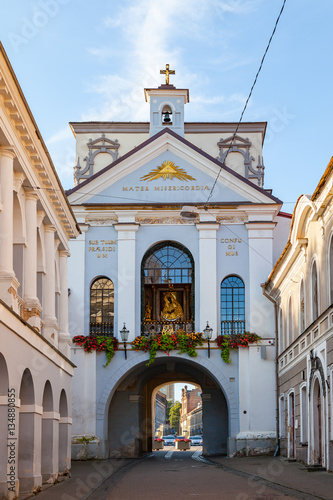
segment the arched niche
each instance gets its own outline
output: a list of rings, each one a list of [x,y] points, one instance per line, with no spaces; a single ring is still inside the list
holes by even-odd
[[[59,400],[59,412],[60,416],[59,429],[59,466],[58,468],[60,473],[63,473],[69,470],[70,466],[70,425],[68,415],[68,402],[66,393],[64,389],[62,389]]]
[[[19,421],[18,461],[18,475],[20,483],[20,492],[24,492],[31,491],[35,485],[34,481],[35,465],[35,428],[35,413],[34,409],[35,403],[35,393],[32,375],[28,367],[23,373],[21,381],[19,396],[20,400]]]
[[[44,482],[49,480],[55,476],[57,471],[54,470],[54,446],[55,426],[56,422],[54,418],[54,404],[52,387],[50,381],[46,381],[44,388],[42,406],[43,404],[42,426],[41,457],[41,471]]]

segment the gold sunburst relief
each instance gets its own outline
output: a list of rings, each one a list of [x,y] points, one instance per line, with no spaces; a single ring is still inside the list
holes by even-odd
[[[156,180],[161,178],[164,180],[168,179],[172,180],[174,177],[180,180],[186,180],[184,181],[193,180],[197,180],[185,172],[184,169],[177,166],[171,161],[164,161],[161,166],[159,166],[153,169],[146,175],[140,178],[140,181],[149,181]]]

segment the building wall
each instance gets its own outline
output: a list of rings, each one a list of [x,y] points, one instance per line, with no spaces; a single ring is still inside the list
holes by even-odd
[[[0,464],[0,498],[15,498],[20,493],[36,491],[45,481],[56,482],[59,475],[68,473],[70,468],[71,382],[74,366],[70,360],[70,350],[71,338],[68,325],[68,304],[67,261],[69,254],[68,240],[78,235],[75,219],[35,121],[4,50],[0,44],[0,305],[1,324],[0,329]],[[7,445],[7,438],[13,438],[9,451]],[[11,473],[6,477],[6,469]]]
[[[293,216],[293,223],[288,244],[281,258],[265,286],[266,290],[276,302],[278,307],[279,381],[281,450],[284,455],[297,458],[311,466],[322,466],[329,470],[333,468],[331,439],[332,433],[332,399],[329,379],[332,375],[332,339],[333,335],[332,310],[332,295],[331,290],[333,282],[332,239],[333,225],[332,212],[333,208],[330,190],[332,175],[332,159],[312,197],[304,196],[299,198]],[[317,270],[314,275],[314,264]]]

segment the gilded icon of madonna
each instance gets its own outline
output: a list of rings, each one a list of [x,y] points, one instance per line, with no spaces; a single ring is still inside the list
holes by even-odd
[[[163,308],[161,312],[162,317],[167,320],[172,321],[178,319],[182,319],[183,315],[183,309],[177,298],[176,291],[168,291],[163,293]]]

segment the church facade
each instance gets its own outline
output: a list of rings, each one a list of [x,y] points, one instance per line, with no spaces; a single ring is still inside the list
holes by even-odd
[[[69,271],[70,331],[75,335],[117,337],[120,347],[106,367],[104,353],[88,352],[74,343],[71,358],[77,367],[73,388],[73,458],[79,458],[84,453],[91,457],[138,456],[152,447],[153,397],[157,390],[172,382],[187,382],[202,388],[203,450],[206,455],[221,453],[236,455],[273,452],[276,440],[274,316],[270,301],[262,294],[261,283],[265,282],[282,250],[289,232],[290,218],[281,212],[282,202],[264,187],[264,170],[262,154],[266,123],[242,123],[237,130],[235,123],[185,123],[184,110],[189,101],[189,90],[176,88],[167,81],[159,87],[145,90],[145,98],[150,107],[150,122],[98,122],[70,123],[76,139],[77,165],[75,169],[75,186],[67,194],[82,234],[72,243]],[[208,322],[213,332],[211,341],[197,349],[197,357],[171,352],[158,351],[155,362],[148,367],[149,353],[132,349],[131,342],[138,336],[150,338],[158,333],[203,332]],[[255,333],[262,338],[261,342],[231,350],[231,363],[224,362],[214,340],[221,335],[240,335],[246,331]],[[123,343],[119,332],[124,328],[130,333],[127,342]],[[89,442],[85,450],[79,442],[85,436]]]

